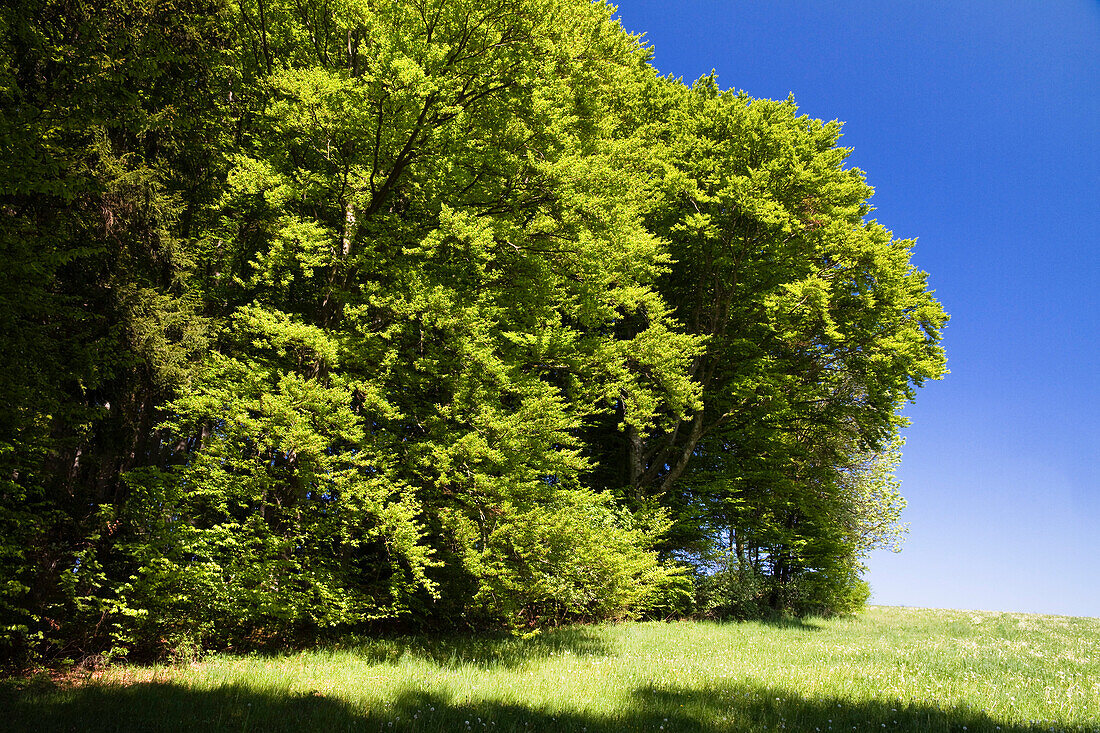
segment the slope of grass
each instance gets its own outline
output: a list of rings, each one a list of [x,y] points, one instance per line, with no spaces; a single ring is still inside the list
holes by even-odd
[[[349,642],[346,646],[277,656],[218,657],[190,666],[109,669],[71,685],[10,683],[0,695],[2,730],[94,731],[178,730],[183,731],[660,731],[1100,731],[1100,619],[998,613],[873,607],[857,618],[766,623],[645,623],[563,629],[524,640],[510,637],[411,638]]]

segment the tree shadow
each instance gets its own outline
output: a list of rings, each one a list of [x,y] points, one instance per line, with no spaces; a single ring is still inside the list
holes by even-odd
[[[575,626],[541,632],[533,636],[523,637],[503,632],[470,634],[432,634],[366,639],[334,647],[352,652],[373,663],[396,664],[405,656],[427,660],[448,669],[471,665],[483,668],[515,668],[552,656],[571,655],[581,657],[611,655],[613,651],[602,636],[588,627]]]
[[[798,631],[819,631],[824,628],[824,623],[818,619],[810,618],[802,618],[777,615],[773,617],[766,617],[758,619],[751,619],[738,623],[744,623]]]
[[[619,733],[623,731],[680,731],[686,733],[777,731],[882,731],[1039,733],[1053,724],[1012,725],[974,709],[901,704],[887,700],[854,702],[834,698],[806,699],[781,689],[734,681],[726,685],[707,687],[639,686],[615,710],[585,710],[586,701],[576,700],[572,709],[553,710],[494,700],[452,700],[429,690],[408,688],[386,702],[371,707],[317,694],[279,694],[235,684],[210,690],[198,690],[171,683],[149,683],[126,686],[88,685],[76,688],[28,691],[0,698],[0,707],[6,711],[1,727],[12,732],[55,731],[106,732],[171,731],[397,731],[410,733],[464,731]]]

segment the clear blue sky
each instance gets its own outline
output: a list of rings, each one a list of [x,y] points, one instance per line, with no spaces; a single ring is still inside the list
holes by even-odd
[[[789,92],[808,116],[845,121],[843,145],[854,149],[850,163],[864,170],[875,191],[873,216],[899,236],[919,238],[914,257],[952,317],[944,338],[951,374],[925,387],[905,413],[912,419],[900,472],[911,533],[901,554],[875,553],[869,564],[874,603],[1100,616],[1100,3],[1096,0],[814,1],[622,0],[617,11],[626,30],[647,33],[659,71],[690,81],[714,69],[723,88],[742,89],[754,97],[786,98]]]

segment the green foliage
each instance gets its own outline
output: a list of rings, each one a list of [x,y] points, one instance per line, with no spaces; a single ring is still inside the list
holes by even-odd
[[[667,237],[675,266],[662,276],[658,288],[688,332],[707,338],[705,351],[691,363],[691,372],[701,387],[704,407],[673,426],[631,442],[625,449],[634,494],[662,496],[682,519],[673,536],[704,563],[712,545],[727,546],[737,562],[768,578],[768,602],[774,609],[801,607],[801,598],[856,578],[860,557],[896,537],[900,498],[888,478],[897,457],[898,410],[924,381],[944,374],[944,355],[938,341],[946,316],[927,288],[927,276],[910,265],[911,241],[897,240],[869,216],[871,191],[860,170],[844,167],[848,151],[837,146],[841,125],[799,116],[796,105],[719,91],[715,78],[705,77],[690,90],[673,82],[660,102],[668,119],[666,137],[673,170],[662,179],[664,201],[647,219],[654,231]],[[835,580],[808,582],[822,572]],[[895,457],[889,465],[875,462],[887,455]]]
[[[767,593],[767,581],[749,563],[741,564],[727,554],[719,554],[715,572],[700,577],[696,580],[700,612],[706,617],[741,620],[762,618],[768,616]]]
[[[797,582],[795,599],[791,606],[797,614],[825,617],[851,615],[861,611],[870,598],[871,593],[869,584],[859,576],[860,567],[848,567],[829,572],[818,572],[799,578]]]
[[[662,566],[650,546],[665,527],[660,514],[639,525],[629,513],[612,509],[610,496],[579,490],[562,493],[552,505],[535,506],[525,511],[504,511],[494,522],[495,526],[470,560],[482,582],[474,601],[489,615],[502,617],[516,627],[569,622],[628,618],[653,605],[657,595],[678,575],[676,569]]]
[[[0,655],[17,663],[40,655],[81,656],[111,648],[112,617],[133,612],[124,599],[131,569],[113,549],[121,530],[113,515],[125,499],[122,473],[157,458],[156,409],[185,376],[194,355],[205,346],[205,324],[190,276],[193,262],[186,232],[197,224],[196,208],[209,192],[210,170],[218,161],[215,99],[220,55],[217,5],[186,0],[152,5],[122,0],[96,6],[49,0],[24,0],[0,8],[0,254],[6,265],[0,290],[0,475],[4,476],[0,492],[0,576],[9,579],[0,600],[5,618]]]
[[[7,267],[0,294],[0,648],[9,663],[133,653],[191,655],[205,646],[242,646],[371,623],[503,623],[518,627],[691,612],[690,578],[671,558],[705,561],[722,547],[728,574],[701,575],[700,611],[748,615],[749,607],[842,613],[860,605],[860,562],[868,550],[895,542],[901,501],[892,477],[901,404],[944,369],[939,330],[947,319],[909,260],[911,246],[868,219],[870,189],[837,146],[840,126],[799,116],[794,105],[720,91],[711,77],[690,88],[655,74],[648,49],[614,22],[610,5],[579,0],[448,0],[441,2],[278,0],[114,0],[96,7],[66,0],[21,0],[0,10],[0,253]]]
[[[622,402],[638,426],[697,405],[697,388],[684,372],[697,340],[678,332],[652,286],[664,264],[658,241],[642,225],[646,180],[654,165],[628,115],[656,80],[639,45],[609,20],[607,7],[577,3],[503,3],[487,15],[479,3],[450,2],[432,10],[365,3],[324,29],[296,9],[272,10],[267,50],[254,60],[263,80],[247,138],[228,175],[217,236],[220,297],[264,336],[231,336],[219,349],[243,364],[233,378],[216,377],[209,383],[222,394],[212,408],[177,401],[182,436],[242,399],[272,399],[269,390],[289,371],[301,374],[303,390],[343,388],[356,434],[342,437],[358,464],[381,487],[408,487],[407,499],[432,532],[424,535],[420,551],[462,563],[434,573],[443,608],[512,619],[522,609],[538,618],[616,615],[644,597],[652,583],[641,569],[624,570],[636,586],[596,603],[615,562],[631,567],[641,550],[636,537],[594,527],[574,539],[595,544],[601,536],[622,559],[593,559],[591,573],[566,582],[578,594],[553,613],[534,610],[539,602],[504,597],[492,603],[483,588],[513,582],[491,576],[509,571],[500,554],[525,538],[509,534],[511,522],[545,517],[552,529],[536,540],[564,548],[578,476],[589,467],[578,436],[584,420]],[[577,558],[556,550],[555,571],[569,575]],[[285,480],[302,484],[306,464],[288,465]],[[644,325],[627,337],[614,324],[629,317]],[[266,433],[261,425],[243,425],[241,439]],[[261,389],[246,386],[261,372],[269,375]],[[327,33],[332,40],[303,43],[308,34]],[[272,446],[254,446],[264,461]]]

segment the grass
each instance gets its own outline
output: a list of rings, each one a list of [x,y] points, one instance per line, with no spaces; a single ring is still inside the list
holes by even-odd
[[[70,684],[10,680],[0,691],[0,729],[19,731],[514,731],[890,731],[1100,731],[1100,619],[1000,613],[873,607],[857,618],[766,623],[644,623],[560,629],[527,639],[503,636],[427,637],[359,641],[342,646],[276,656],[216,657],[190,666],[112,667]]]

